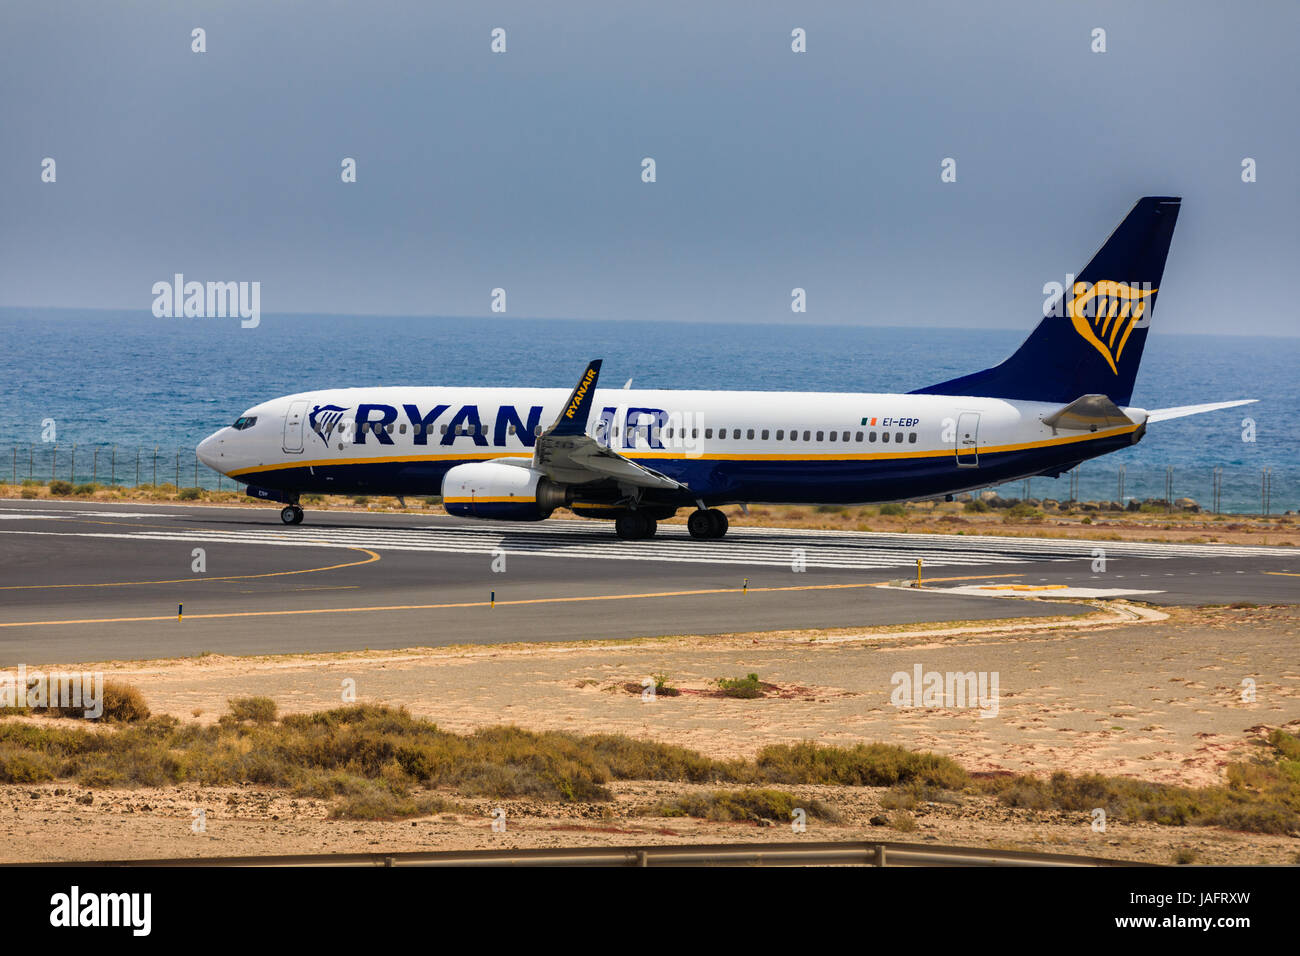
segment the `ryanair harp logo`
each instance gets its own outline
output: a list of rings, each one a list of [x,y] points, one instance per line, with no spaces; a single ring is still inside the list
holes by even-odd
[[[1077,332],[1103,356],[1114,373],[1118,374],[1117,366],[1133,328],[1147,326],[1148,299],[1158,291],[1147,283],[1141,286],[1125,284],[1110,280],[1102,280],[1090,286],[1084,282],[1076,282],[1068,306],[1068,313]]]
[[[310,429],[324,442],[328,444],[330,432],[337,427],[346,409],[333,405],[315,405],[308,416]]]

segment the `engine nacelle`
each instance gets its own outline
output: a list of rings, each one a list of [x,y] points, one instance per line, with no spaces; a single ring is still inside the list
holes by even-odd
[[[444,509],[450,514],[457,516],[522,521],[544,520],[556,509],[567,504],[564,486],[556,485],[531,468],[490,462],[479,462],[458,465],[448,470],[443,480],[442,493]]]

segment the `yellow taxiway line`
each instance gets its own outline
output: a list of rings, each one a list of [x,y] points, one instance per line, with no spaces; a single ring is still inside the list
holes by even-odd
[[[585,602],[747,593],[856,589],[880,586],[881,582],[797,586],[699,589],[676,591],[504,600],[495,600],[495,606],[557,604]],[[225,612],[185,614],[186,620],[357,613],[472,608],[494,606],[492,601],[475,601],[432,604],[418,604]],[[0,622],[0,628],[32,626],[53,626],[89,624],[131,623],[175,620],[175,614],[168,615],[11,622]],[[973,576],[979,579],[990,577],[1013,577],[1019,575],[997,575],[993,576]],[[964,578],[929,579],[931,581],[960,580]]]

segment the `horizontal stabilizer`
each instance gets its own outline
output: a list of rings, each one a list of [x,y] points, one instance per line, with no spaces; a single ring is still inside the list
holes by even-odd
[[[1099,394],[1089,394],[1081,397],[1041,420],[1053,429],[1088,431],[1137,424],[1106,396]]]
[[[1153,410],[1149,414],[1147,422],[1152,423],[1194,415],[1253,403],[1259,401],[1254,399],[1248,399],[1196,405],[1182,406]]]

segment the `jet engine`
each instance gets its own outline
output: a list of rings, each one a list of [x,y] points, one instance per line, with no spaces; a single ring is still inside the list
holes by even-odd
[[[443,505],[448,513],[456,516],[521,521],[544,520],[556,509],[567,504],[566,488],[552,482],[531,468],[488,461],[457,465],[447,471],[442,484]]]

